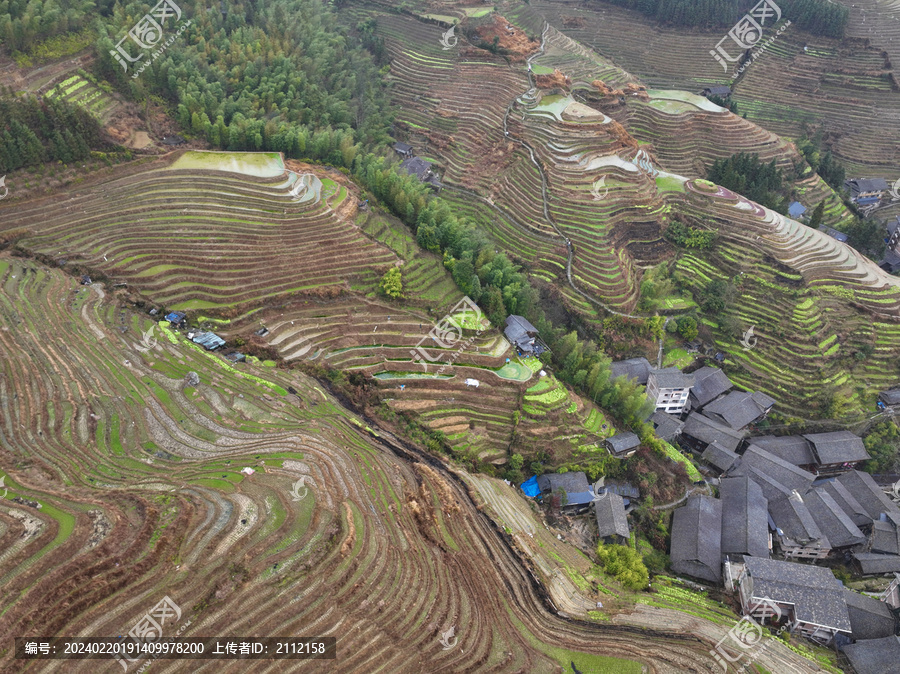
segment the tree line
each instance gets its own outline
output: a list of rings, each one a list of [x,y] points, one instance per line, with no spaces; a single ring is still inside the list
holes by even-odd
[[[661,22],[686,27],[731,27],[749,10],[757,4],[758,0],[607,0],[613,4],[640,12]],[[800,28],[813,34],[835,38],[843,38],[849,16],[849,9],[841,4],[827,0],[777,0],[777,5],[783,10],[783,18],[789,19]]]

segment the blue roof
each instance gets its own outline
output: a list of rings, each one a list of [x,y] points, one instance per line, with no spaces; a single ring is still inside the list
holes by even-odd
[[[525,495],[531,497],[537,497],[540,493],[540,489],[537,482],[537,476],[535,475],[528,480],[522,483],[520,486]]]
[[[165,316],[165,320],[176,323],[179,322],[185,318],[186,314],[182,312],[171,312]]]
[[[224,345],[225,341],[218,336],[211,332],[201,332],[196,334],[192,339],[193,342],[199,344],[208,350],[213,350]]]
[[[801,216],[805,213],[807,209],[799,202],[795,201],[790,204],[788,208],[789,214],[792,218],[796,218]]]
[[[594,499],[594,494],[589,491],[583,492],[571,493],[567,494],[568,505],[579,505],[591,503]]]

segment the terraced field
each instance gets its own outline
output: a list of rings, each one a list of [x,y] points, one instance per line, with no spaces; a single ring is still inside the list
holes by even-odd
[[[643,662],[650,671],[675,672],[706,656],[709,645],[675,631],[574,622],[553,615],[557,582],[548,593],[491,521],[475,508],[468,489],[446,465],[418,454],[384,432],[364,433],[365,421],[345,409],[315,381],[300,374],[249,365],[232,366],[161,324],[149,351],[136,349],[150,322],[96,284],[86,288],[61,270],[5,254],[0,257],[0,393],[3,441],[1,457],[7,495],[0,503],[0,547],[3,551],[0,633],[10,635],[114,636],[125,632],[166,595],[180,607],[181,617],[164,627],[164,634],[314,634],[338,636],[338,666],[343,671],[557,671],[572,660],[585,671],[638,672]],[[163,671],[247,671],[241,660],[154,663]],[[116,661],[89,660],[65,664],[70,672],[121,671]],[[7,650],[1,655],[3,671],[27,671]],[[295,661],[290,671],[321,671],[320,663]],[[456,636],[445,649],[440,636],[452,627]],[[57,661],[28,671],[59,671]],[[812,671],[798,659],[799,671]]]
[[[847,37],[843,42],[812,36],[791,24],[745,72],[736,86],[734,97],[741,113],[770,131],[790,139],[799,136],[801,122],[822,128],[851,175],[863,177],[881,176],[892,182],[900,175],[900,130],[894,121],[900,113],[900,98],[891,82],[894,64],[900,59],[900,4],[895,1],[867,0],[853,3]],[[529,7],[572,38],[597,50],[651,85],[697,92],[713,84],[728,84],[731,76],[708,53],[727,31],[686,31],[656,25],[645,16],[603,2],[577,3],[566,0],[534,0]]]
[[[44,97],[53,100],[62,100],[82,107],[92,114],[102,123],[107,122],[115,111],[119,104],[117,100],[94,83],[79,73],[75,73],[64,77],[43,92]]]
[[[749,388],[766,389],[786,405],[814,418],[824,412],[814,397],[842,396],[851,415],[869,406],[875,390],[897,374],[885,342],[865,364],[853,357],[868,342],[872,317],[891,326],[900,316],[897,282],[849,247],[726,191],[709,197],[690,180],[702,176],[712,161],[739,152],[753,152],[786,168],[801,160],[793,145],[768,130],[712,104],[687,90],[647,89],[637,78],[571,37],[582,34],[567,28],[565,34],[545,24],[541,12],[586,10],[572,4],[543,2],[507,7],[505,17],[525,35],[541,36],[541,46],[526,62],[506,63],[461,41],[456,50],[443,50],[438,27],[407,15],[377,14],[378,26],[392,56],[393,89],[410,143],[445,169],[443,197],[480,225],[536,277],[559,285],[571,309],[598,323],[609,311],[634,315],[644,268],[678,258],[677,265],[687,285],[699,291],[712,279],[746,278],[732,312],[742,326],[764,336],[753,351],[746,351],[715,322],[708,326],[733,365],[736,380]],[[672,219],[685,219],[718,229],[720,239],[711,255],[681,255],[660,235]],[[826,200],[826,219],[835,224],[850,217],[837,196],[815,175],[798,185],[806,202]],[[790,324],[795,306],[808,300],[821,307],[823,322],[815,328]],[[568,86],[540,89],[532,74],[559,72],[568,77]],[[653,173],[637,165],[639,151],[651,162]],[[370,15],[357,7],[354,19]],[[820,345],[834,334],[837,344]]]

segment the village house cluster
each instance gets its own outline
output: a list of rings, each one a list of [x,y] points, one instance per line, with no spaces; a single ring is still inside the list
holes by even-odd
[[[718,488],[718,497],[696,494],[673,512],[670,559],[672,571],[737,593],[744,614],[820,643],[843,649],[859,674],[883,674],[878,664],[888,658],[900,663],[900,509],[890,496],[890,490],[857,468],[870,457],[861,438],[847,430],[789,436],[759,435],[757,425],[770,413],[777,401],[762,392],[737,390],[721,368],[705,366],[689,374],[674,368],[655,369],[644,357],[612,363],[612,377],[625,377],[643,385],[656,408],[650,418],[660,438],[676,444],[700,464],[709,484]],[[526,482],[522,489],[531,496],[566,492],[564,510],[577,513],[593,507],[601,541],[622,543],[628,541],[630,502],[641,495],[633,486],[599,482],[590,486],[584,473],[547,474]],[[858,577],[894,576],[887,590],[877,597],[847,589],[825,564],[833,559],[845,563]],[[604,441],[608,452],[619,459],[633,455],[641,443],[635,433],[619,433]],[[900,391],[881,393],[879,407],[900,404]],[[777,621],[771,602],[781,608]]]

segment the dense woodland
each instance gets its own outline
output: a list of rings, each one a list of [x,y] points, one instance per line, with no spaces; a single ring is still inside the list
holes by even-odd
[[[353,37],[337,24],[336,15],[317,0],[277,0],[267,3],[245,3],[238,0],[222,0],[221,10],[201,12],[192,17],[192,25],[135,80],[109,53],[144,7],[136,2],[117,8],[100,41],[101,73],[140,99],[149,94],[160,95],[172,104],[177,119],[186,129],[225,149],[271,150],[345,166],[351,165],[359,142],[369,145],[385,139],[390,122],[377,64],[360,37]],[[166,35],[175,34],[174,23],[168,24]]]
[[[661,22],[690,27],[729,27],[736,23],[747,11],[756,5],[759,0],[607,0],[614,4],[638,11]],[[782,18],[789,19],[800,28],[813,34],[836,38],[843,37],[849,15],[849,9],[841,4],[827,0],[776,0],[783,13]]]
[[[99,14],[110,11],[112,0],[19,0],[0,0],[0,50],[29,52],[38,42],[51,37],[80,30],[95,20]]]
[[[92,150],[102,146],[100,127],[97,121],[82,108],[59,101],[52,101],[31,96],[15,98],[3,95],[0,99],[0,119],[5,121],[4,127],[0,127],[0,174],[21,168],[58,160],[66,163],[87,158]]]
[[[787,197],[784,193],[783,177],[774,160],[767,164],[760,161],[757,154],[739,153],[728,158],[717,160],[708,168],[707,175],[708,180],[740,194],[766,207],[783,214],[787,213]]]

